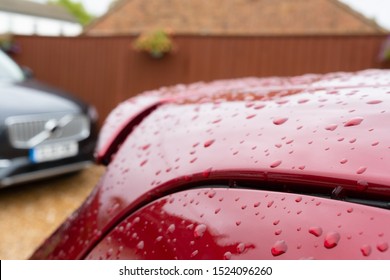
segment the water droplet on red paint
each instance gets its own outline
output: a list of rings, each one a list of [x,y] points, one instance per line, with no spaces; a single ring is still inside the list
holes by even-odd
[[[367,168],[363,166],[362,167],[358,167],[360,168],[356,171],[356,174],[361,174],[365,172]]]
[[[360,117],[355,117],[357,118],[353,118],[347,121],[344,125],[346,127],[359,125],[364,119]]]
[[[384,242],[377,244],[377,248],[380,252],[384,252],[388,250],[389,246],[387,242]]]
[[[275,220],[273,223],[273,225],[278,225],[280,221],[281,220]]]
[[[256,202],[256,204],[255,202],[253,206],[256,208],[259,207],[261,203],[259,202]]]
[[[278,143],[274,145],[276,146],[274,147],[281,148],[282,146],[282,144]]]
[[[238,227],[241,223],[241,221],[236,221],[236,224]]]
[[[221,208],[217,208],[214,212],[216,214],[218,214],[221,210]]]
[[[305,169],[305,165],[300,165],[302,166],[298,166],[298,169],[303,170]]]
[[[303,104],[309,101],[309,99],[300,99],[299,101],[298,99],[298,104]]]
[[[141,147],[142,150],[147,150],[151,145],[152,144],[148,144]]]
[[[302,201],[302,197],[300,196],[296,198],[295,201],[297,202],[301,202]]]
[[[348,208],[347,211],[348,213],[352,213],[353,212],[353,208],[351,207],[352,208]]]
[[[339,161],[341,162],[339,163],[344,164],[348,162],[348,159],[344,158]]]
[[[218,124],[217,123],[221,122],[222,119],[217,119],[211,122],[214,124]]]
[[[173,233],[175,230],[175,226],[176,225],[172,224],[168,227],[168,232]]]
[[[370,255],[372,250],[370,245],[363,245],[360,249],[364,257],[365,255],[366,257]]]
[[[133,224],[140,222],[140,218],[138,217],[137,217],[133,220]]]
[[[191,158],[190,163],[194,163],[197,159],[197,157],[196,157],[192,159]]]
[[[289,118],[277,118],[273,120],[273,123],[276,125],[281,125],[285,123],[288,119]]]
[[[269,201],[267,205],[268,209],[269,208],[274,204],[274,201]]]
[[[245,243],[239,243],[236,248],[238,253],[240,253],[240,254],[244,252],[246,248]]]
[[[247,207],[247,205],[242,205],[241,208],[243,210],[245,210]]]
[[[230,260],[232,256],[232,253],[228,251],[228,253],[227,251],[224,255],[224,259],[226,260]]]
[[[209,191],[208,192],[208,196],[209,198],[213,198],[216,194],[215,190],[211,190]]]
[[[137,248],[140,250],[144,249],[144,241],[140,241],[137,245]]]
[[[196,256],[199,252],[200,251],[196,250],[192,252],[191,256],[192,258]]]
[[[358,182],[357,180],[357,190],[360,191],[364,191],[368,189],[368,182],[363,180],[359,180]]]
[[[340,239],[340,234],[336,232],[329,232],[326,236],[324,242],[324,247],[328,249],[331,249],[337,246]]]
[[[148,161],[149,160],[145,160],[141,162],[140,165],[141,167],[145,165]]]
[[[255,117],[256,115],[257,114],[253,114],[248,116],[247,115],[246,119],[251,119]]]
[[[283,161],[279,160],[274,162],[270,165],[271,168],[275,168],[279,166],[282,162]]]
[[[212,168],[210,168],[204,171],[203,172],[202,174],[204,178],[205,177],[206,178],[210,176]]]
[[[383,102],[380,100],[372,100],[365,103],[372,105],[378,104]]]
[[[284,240],[280,240],[276,242],[271,249],[271,252],[273,256],[278,256],[283,254],[287,252],[287,245],[285,241]]]
[[[163,238],[163,236],[159,236],[156,238],[156,242],[160,242]]]
[[[199,238],[203,237],[203,236],[207,229],[207,226],[204,224],[200,224],[196,226],[194,230],[194,236],[195,238]]]
[[[215,141],[216,140],[211,139],[213,140],[209,140],[204,143],[204,147],[206,148],[211,146]]]
[[[310,233],[317,237],[321,236],[323,231],[321,227],[310,227],[309,229],[309,233]]]
[[[261,105],[257,105],[253,108],[256,110],[258,110],[263,108],[266,106],[263,104],[259,104]]]
[[[335,124],[331,124],[327,126],[326,125],[325,129],[330,131],[334,131],[338,126]]]

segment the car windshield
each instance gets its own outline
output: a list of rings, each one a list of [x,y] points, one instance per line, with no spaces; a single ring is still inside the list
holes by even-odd
[[[12,61],[7,55],[0,51],[0,82],[3,81],[22,81],[24,78],[23,72],[21,70],[17,65],[17,64]]]

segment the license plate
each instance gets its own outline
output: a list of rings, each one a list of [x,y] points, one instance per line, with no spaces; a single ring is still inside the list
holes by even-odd
[[[49,144],[38,146],[30,150],[29,156],[31,161],[36,163],[56,160],[60,159],[74,156],[78,154],[78,142],[67,142],[65,143],[57,143]]]

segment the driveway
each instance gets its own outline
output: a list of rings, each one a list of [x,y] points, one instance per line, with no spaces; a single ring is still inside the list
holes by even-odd
[[[105,168],[98,166],[94,166],[79,173],[60,177],[16,187],[0,190],[0,259],[25,259],[29,257],[35,249],[38,246],[63,222],[65,218],[78,208],[91,191],[98,181]]]

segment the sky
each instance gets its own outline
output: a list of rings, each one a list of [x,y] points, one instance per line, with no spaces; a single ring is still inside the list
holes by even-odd
[[[390,0],[340,0],[349,5],[361,13],[370,18],[376,19],[379,24],[386,28],[390,30]],[[104,14],[107,10],[112,0],[72,0],[75,2],[82,2],[87,11],[94,15],[98,16]],[[38,2],[47,2],[47,0],[32,0]]]

